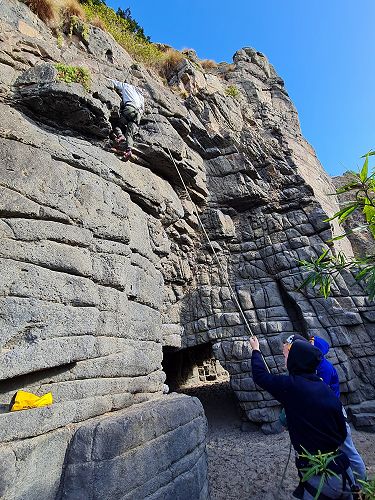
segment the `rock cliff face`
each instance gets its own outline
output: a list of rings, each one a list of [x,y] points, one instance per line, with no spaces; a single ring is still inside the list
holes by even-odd
[[[259,335],[268,365],[275,371],[283,371],[282,335],[297,332],[322,335],[333,345],[330,356],[339,372],[344,398],[351,404],[374,398],[374,312],[349,274],[337,278],[333,298],[327,301],[316,297],[312,291],[296,293],[301,277],[297,261],[318,255],[332,228],[321,220],[337,208],[335,200],[325,195],[335,189],[300,132],[297,114],[280,79],[263,55],[247,47],[235,53],[234,62],[205,72],[190,52],[171,77],[167,88],[153,72],[135,64],[110,36],[93,27],[85,45],[67,39],[61,49],[49,29],[22,4],[11,0],[0,0],[2,16],[0,41],[1,175],[0,237],[1,293],[0,376],[1,403],[7,403],[18,388],[41,394],[52,390],[55,402],[51,407],[0,415],[0,495],[6,499],[61,498],[114,498],[176,498],[176,492],[195,487],[193,498],[208,498],[204,445],[205,419],[199,401],[185,396],[162,396],[165,375],[162,369],[163,353],[206,344],[230,375],[232,387],[248,419],[271,431],[277,418],[277,403],[253,385],[250,370],[250,354],[242,319],[231,297],[228,282],[234,287],[253,333]],[[136,142],[136,156],[132,162],[124,163],[103,148],[121,99],[108,86],[107,78],[126,79],[144,89],[146,110]],[[80,85],[58,82],[55,62],[86,66],[93,76],[90,93]],[[193,204],[185,193],[171,157],[176,162],[220,260],[220,269],[200,228]],[[342,249],[352,252],[348,241]]]

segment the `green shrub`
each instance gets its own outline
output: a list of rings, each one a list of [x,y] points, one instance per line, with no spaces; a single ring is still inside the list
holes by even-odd
[[[92,0],[88,0],[83,5],[88,21],[98,18],[102,21],[104,27],[125,50],[138,61],[142,62],[150,66],[158,67],[163,58],[163,52],[155,45],[147,40],[143,34],[133,33],[134,27],[132,23],[129,19],[117,15],[114,10],[110,8],[103,3]]]
[[[74,33],[79,35],[84,41],[88,43],[90,33],[88,24],[78,17],[74,15],[73,14],[70,18],[69,25],[69,36],[71,37]]]
[[[78,83],[82,85],[87,92],[90,88],[91,82],[91,76],[89,70],[83,67],[66,65],[62,63],[56,63],[55,66],[58,72],[58,80],[62,81],[66,83]]]
[[[364,500],[374,500],[375,498],[375,478],[370,479],[366,481],[360,480],[359,481],[360,484],[362,488],[361,495],[361,499]]]
[[[230,96],[236,99],[239,97],[240,93],[239,89],[235,85],[231,85],[226,88],[225,92],[227,96]]]
[[[300,458],[305,458],[307,461],[309,466],[300,470],[303,472],[302,483],[308,481],[311,477],[316,476],[320,476],[320,481],[315,495],[313,500],[318,500],[321,492],[325,483],[332,477],[338,477],[336,473],[329,468],[331,463],[337,458],[337,452],[329,452],[324,454],[319,451],[318,450],[318,454],[312,454],[310,453],[302,447],[304,452],[299,454]]]
[[[317,288],[320,294],[327,298],[332,292],[331,285],[335,283],[335,278],[344,270],[353,272],[356,280],[360,282],[366,287],[369,300],[375,302],[375,254],[371,250],[363,257],[347,257],[341,252],[333,252],[330,248],[334,241],[340,240],[354,233],[364,233],[371,236],[371,244],[375,238],[375,166],[370,167],[369,162],[375,155],[375,151],[370,151],[361,157],[365,159],[360,172],[351,172],[347,174],[346,184],[336,189],[336,194],[350,194],[351,201],[346,202],[344,206],[331,217],[322,221],[326,223],[336,219],[340,225],[351,220],[354,215],[363,219],[355,219],[352,228],[348,227],[344,233],[326,241],[328,248],[322,248],[321,256],[308,260],[300,260],[299,263],[307,276],[299,286],[297,290],[310,286]]]
[[[125,11],[119,7],[116,13],[118,16],[128,21],[129,29],[132,33],[136,34],[138,38],[139,38],[146,42],[150,42],[150,37],[145,35],[143,28],[139,25],[137,21],[131,16],[131,12],[130,8],[125,9]]]

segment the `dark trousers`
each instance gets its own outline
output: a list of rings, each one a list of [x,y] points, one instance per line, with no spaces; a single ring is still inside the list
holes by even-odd
[[[120,111],[119,126],[124,134],[127,148],[132,148],[134,141],[133,139],[135,134],[137,133],[141,117],[141,113],[138,109],[131,105],[127,104],[122,107]]]

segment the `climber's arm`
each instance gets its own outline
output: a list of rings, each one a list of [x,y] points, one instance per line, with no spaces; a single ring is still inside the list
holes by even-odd
[[[255,337],[251,337],[250,342],[252,349],[252,356],[251,360],[252,368],[252,373],[254,382],[263,389],[270,393],[273,397],[283,404],[285,400],[289,378],[288,376],[271,374],[267,369],[265,362],[259,348],[259,342]]]
[[[112,84],[115,89],[121,92],[123,88],[124,83],[117,80],[110,78],[107,77],[107,81],[108,79]]]

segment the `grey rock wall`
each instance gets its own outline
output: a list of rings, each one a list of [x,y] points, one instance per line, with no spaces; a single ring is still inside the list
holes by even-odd
[[[80,427],[70,444],[65,461],[65,469],[58,498],[65,499],[96,499],[101,500],[117,498],[128,499],[167,499],[186,498],[207,499],[208,493],[206,453],[205,455],[206,420],[199,400],[185,396],[169,396],[152,403],[146,403],[130,410]]]
[[[230,103],[236,108],[228,112],[228,107],[208,83],[195,79],[195,89],[187,104],[200,112],[198,116],[209,130],[220,130],[222,134],[221,144],[215,131],[216,152],[205,159],[209,197],[204,221],[223,265],[218,267],[212,255],[205,249],[198,262],[197,287],[186,299],[181,314],[185,322],[183,345],[188,347],[200,342],[211,342],[217,357],[230,373],[232,386],[249,419],[262,424],[265,431],[271,430],[278,413],[277,403],[267,394],[260,392],[251,380],[250,353],[242,318],[232,301],[226,278],[233,284],[253,333],[261,337],[262,349],[269,367],[276,372],[283,372],[282,339],[289,334],[319,335],[327,339],[332,347],[329,357],[338,370],[344,402],[354,403],[373,398],[374,388],[372,381],[374,345],[373,305],[366,300],[362,290],[348,274],[337,277],[332,298],[325,300],[310,290],[300,293],[295,290],[303,279],[297,261],[317,257],[335,228],[322,221],[326,218],[325,208],[331,214],[339,208],[334,197],[323,194],[335,192],[335,186],[325,173],[300,132],[297,114],[285,91],[283,83],[263,56],[249,47],[235,53],[234,64],[224,74],[223,86],[235,85],[240,94]],[[346,240],[338,249],[352,255]]]
[[[206,421],[201,404],[197,399],[184,396],[171,395],[152,402],[135,405],[132,409],[119,411],[93,419],[79,426],[73,425],[31,438],[4,444],[0,448],[1,459],[0,494],[3,500],[70,499],[88,500],[101,499],[162,499],[189,498],[208,499],[207,468],[205,449]],[[26,417],[23,423],[28,424]]]
[[[25,492],[14,493],[13,477],[27,477],[27,470],[44,462],[45,453],[53,453],[49,486],[43,481],[38,498],[71,498],[86,485],[80,481],[86,472],[92,477],[90,498],[108,489],[113,498],[126,498],[116,482],[121,471],[123,489],[139,492],[139,498],[176,498],[177,490],[187,494],[186,484],[193,483],[197,490],[182,498],[208,498],[204,462],[204,423],[195,403],[185,398],[163,398],[162,348],[183,349],[210,342],[216,357],[231,376],[231,385],[247,417],[269,431],[277,417],[277,403],[253,385],[246,331],[227,284],[235,289],[253,333],[260,337],[267,363],[276,372],[284,370],[281,349],[283,335],[298,332],[323,335],[333,346],[330,357],[338,369],[345,401],[356,404],[374,398],[374,310],[350,275],[338,276],[331,300],[318,299],[311,290],[298,294],[295,289],[302,278],[296,260],[316,256],[332,233],[323,210],[338,207],[334,198],[327,198],[324,189],[335,190],[300,132],[297,115],[281,80],[263,55],[247,47],[235,53],[233,66],[224,63],[208,72],[186,58],[171,77],[172,90],[152,71],[133,64],[128,54],[98,28],[91,28],[87,47],[67,38],[60,49],[50,30],[21,2],[1,0],[0,43],[0,142],[1,146],[0,217],[0,403],[7,404],[16,390],[25,389],[40,394],[51,391],[55,399],[52,407],[0,415],[0,456],[11,471],[1,483],[4,497],[29,498]],[[125,164],[103,147],[121,100],[109,87],[106,77],[125,78],[144,89],[146,109],[136,141],[136,156]],[[53,63],[83,65],[93,74],[91,91],[57,81]],[[185,193],[171,157],[178,166],[220,260],[220,269],[200,229],[194,205]],[[118,431],[126,426],[143,445],[138,451]],[[158,416],[151,423],[157,439],[140,422],[145,416],[152,407]],[[97,449],[94,442],[97,433],[110,449]],[[238,88],[238,97],[228,95],[229,85]],[[154,460],[155,446],[160,456],[160,464]],[[120,440],[119,447],[112,450],[112,442]],[[343,250],[351,251],[346,241]]]

